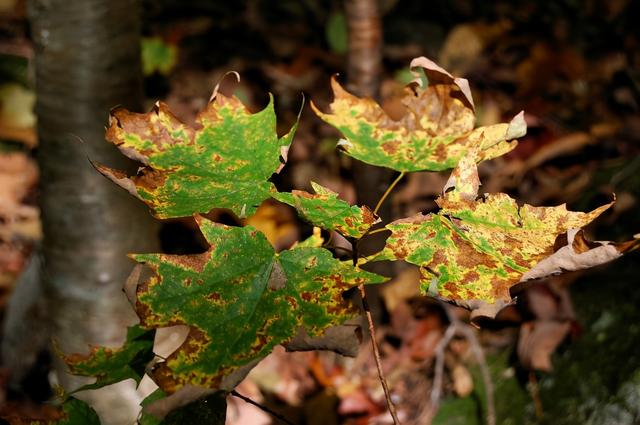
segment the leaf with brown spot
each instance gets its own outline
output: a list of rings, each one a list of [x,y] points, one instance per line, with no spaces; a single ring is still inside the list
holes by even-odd
[[[336,230],[344,236],[358,239],[368,232],[371,226],[379,222],[379,218],[367,207],[352,206],[338,198],[338,194],[314,182],[310,182],[316,194],[295,190],[290,193],[277,193],[273,195],[275,199],[295,207],[299,214],[307,221],[313,225],[329,230]]]
[[[70,373],[83,376],[93,376],[98,379],[95,383],[82,386],[75,391],[97,389],[130,378],[139,383],[144,375],[146,366],[154,357],[153,350],[154,332],[144,329],[136,325],[128,328],[126,340],[122,347],[115,349],[103,347],[92,347],[89,355],[79,354],[64,355],[63,359],[68,365]]]
[[[282,167],[281,156],[290,145],[297,126],[297,121],[288,134],[278,139],[276,132],[276,120],[272,96],[266,108],[252,115],[237,98],[217,95],[197,117],[195,127],[186,126],[173,115],[165,104],[159,102],[151,112],[139,115],[120,108],[112,111],[109,127],[106,134],[107,140],[117,146],[124,155],[143,164],[136,176],[128,176],[122,172],[95,163],[97,170],[147,204],[158,218],[166,218],[190,216],[196,213],[206,213],[214,208],[228,208],[241,217],[252,214],[260,203],[269,197],[276,189],[268,179]]]
[[[203,254],[183,256],[159,254],[135,254],[131,258],[148,265],[155,274],[137,288],[137,311],[143,327],[150,329],[180,324],[190,326],[189,335],[182,345],[153,371],[153,377],[165,392],[171,393],[187,385],[216,388],[223,384],[224,379],[245,366],[253,364],[270,352],[274,346],[288,342],[303,328],[309,336],[319,336],[328,328],[340,324],[355,314],[357,310],[341,296],[344,291],[360,284],[381,282],[386,280],[380,276],[354,268],[350,262],[342,262],[334,258],[328,250],[311,246],[302,246],[276,253],[263,234],[250,227],[229,227],[197,217],[198,225],[211,247]],[[203,284],[192,284],[200,278]]]
[[[488,194],[476,200],[479,183],[474,156],[466,156],[459,164],[445,187],[452,189],[436,200],[441,209],[437,214],[418,215],[390,223],[385,227],[392,232],[381,252],[372,256],[368,261],[389,260],[403,260],[421,267],[421,292],[452,300],[475,309],[485,303],[502,305],[511,300],[509,288],[521,282],[567,271],[588,268],[607,262],[640,245],[639,239],[623,243],[589,242],[584,239],[581,229],[596,218],[614,203],[606,204],[588,213],[568,211],[565,205],[550,207],[517,206],[516,201],[505,194]],[[558,247],[556,242],[563,237],[567,246]]]
[[[2,424],[19,425],[100,425],[101,423],[97,413],[86,402],[73,397],[68,397],[63,401],[61,405],[55,406],[50,403],[39,405],[31,403],[17,403],[14,401],[10,401],[0,406],[0,416]]]
[[[422,57],[413,60],[411,64],[412,71],[417,79],[405,89],[405,95],[402,101],[406,109],[404,115],[397,121],[389,117],[383,109],[374,100],[358,98],[344,90],[334,78],[331,82],[335,100],[330,104],[331,113],[323,113],[312,103],[312,107],[318,116],[339,130],[345,138],[338,143],[348,155],[367,163],[406,172],[427,170],[438,171],[455,167],[459,160],[472,149],[478,149],[477,161],[487,160],[505,154],[516,146],[515,140],[526,133],[526,125],[522,111],[508,123],[475,128],[475,114],[473,101],[467,80],[454,77],[429,59]]]

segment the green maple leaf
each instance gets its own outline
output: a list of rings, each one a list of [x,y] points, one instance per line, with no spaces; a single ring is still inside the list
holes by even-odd
[[[421,267],[421,291],[470,306],[477,305],[476,301],[492,304],[507,302],[511,299],[509,289],[517,283],[566,271],[591,267],[619,257],[622,253],[636,247],[640,240],[636,240],[617,244],[587,241],[579,229],[591,222],[614,203],[606,204],[588,213],[568,211],[565,205],[549,207],[518,206],[515,200],[504,194],[490,194],[476,200],[479,183],[473,152],[459,163],[445,187],[445,194],[436,201],[441,208],[438,214],[418,215],[393,222],[385,227],[392,232],[382,251],[369,260],[403,260]]]
[[[154,379],[165,392],[172,393],[184,385],[218,388],[225,377],[245,366],[253,364],[269,353],[274,346],[289,341],[303,328],[311,336],[319,335],[327,328],[342,323],[356,312],[353,306],[343,299],[342,292],[356,285],[384,281],[382,277],[354,268],[351,264],[338,261],[325,249],[313,247],[299,247],[276,254],[264,235],[252,227],[229,227],[197,217],[197,221],[203,234],[211,246],[204,254],[180,256],[157,254],[137,254],[131,256],[138,262],[147,264],[156,273],[153,277],[139,286],[137,292],[137,311],[145,328],[158,328],[181,324],[190,326],[190,333],[179,349],[168,357],[153,373]]]
[[[346,202],[337,198],[338,194],[314,182],[310,182],[316,194],[295,190],[290,193],[279,193],[272,195],[275,199],[293,206],[304,219],[314,225],[325,229],[337,231],[346,237],[360,238],[369,231],[370,227],[380,221],[368,207],[351,206]]]
[[[339,130],[345,138],[338,143],[348,155],[367,163],[405,172],[429,170],[437,171],[453,168],[470,149],[478,149],[477,161],[489,159],[505,154],[514,148],[517,143],[513,140],[526,134],[526,125],[521,112],[508,124],[498,124],[474,129],[475,117],[473,102],[467,80],[455,77],[428,59],[422,57],[412,60],[411,67],[416,79],[407,89],[402,101],[406,108],[404,116],[395,121],[372,99],[361,99],[347,92],[333,79],[334,100],[330,106],[332,114],[321,113],[312,102],[312,107],[318,116]],[[428,78],[428,87],[425,81],[424,75]]]
[[[89,354],[75,354],[63,356],[72,374],[76,375],[97,377],[97,381],[92,384],[85,385],[75,391],[96,389],[131,378],[138,384],[144,375],[146,366],[154,357],[153,350],[154,332],[147,330],[135,325],[128,328],[126,340],[122,347],[115,349],[100,347],[92,347]]]
[[[57,425],[100,425],[100,420],[96,412],[85,402],[75,398],[71,397],[64,402],[62,406],[62,412],[64,417],[56,422],[54,423]]]
[[[159,102],[151,112],[144,114],[135,114],[123,109],[115,109],[111,115],[109,128],[106,134],[107,140],[114,144],[127,156],[144,164],[135,177],[96,163],[97,170],[141,200],[153,209],[157,218],[167,218],[189,216],[195,213],[205,213],[214,208],[228,208],[241,217],[252,214],[263,200],[268,198],[275,189],[269,178],[282,167],[281,158],[285,158],[297,126],[297,122],[288,134],[281,138],[276,136],[276,120],[272,96],[266,108],[252,115],[237,98],[216,94],[214,100],[196,117],[196,128],[185,125],[173,116],[166,105]]]

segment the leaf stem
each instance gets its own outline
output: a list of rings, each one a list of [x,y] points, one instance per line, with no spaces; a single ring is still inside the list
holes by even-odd
[[[234,390],[231,390],[230,394],[248,403],[257,407],[280,421],[288,425],[295,425],[282,415],[259,403],[241,394]]]
[[[383,194],[375,207],[374,211],[373,212],[376,216],[378,212],[384,202],[388,196],[395,187],[404,176],[406,172],[402,171],[386,190]]]
[[[367,232],[365,236],[368,236],[379,233],[386,231],[391,231],[385,227],[381,227],[383,228],[380,228]]]

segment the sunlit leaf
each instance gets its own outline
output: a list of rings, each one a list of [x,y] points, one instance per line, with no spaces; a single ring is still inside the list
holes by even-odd
[[[295,190],[290,193],[278,193],[273,195],[275,199],[295,207],[302,218],[314,225],[325,229],[337,231],[346,237],[359,238],[369,231],[371,226],[380,221],[368,207],[352,206],[337,197],[338,194],[314,182],[310,182],[316,194]]]
[[[476,301],[491,303],[510,301],[510,288],[520,282],[565,271],[592,267],[614,259],[638,245],[638,240],[618,244],[586,241],[579,229],[587,225],[614,203],[606,204],[588,213],[568,211],[565,205],[550,207],[517,206],[516,201],[505,194],[489,194],[476,200],[479,182],[473,156],[463,158],[445,187],[448,191],[436,201],[442,210],[437,214],[418,215],[393,222],[386,226],[392,232],[382,252],[373,256],[372,260],[403,260],[421,267],[421,291],[469,305]]]
[[[229,227],[197,217],[200,228],[211,247],[204,254],[181,256],[157,254],[138,254],[132,256],[136,261],[147,264],[156,273],[152,278],[138,287],[137,311],[145,328],[157,328],[180,324],[190,326],[191,330],[185,342],[153,372],[154,379],[165,392],[172,393],[184,385],[217,388],[224,378],[240,368],[254,363],[269,353],[274,346],[289,341],[303,328],[311,336],[320,335],[327,328],[342,323],[358,310],[343,299],[343,291],[359,284],[381,282],[385,278],[354,268],[351,264],[338,261],[326,249],[311,247],[299,247],[276,254],[264,235],[251,227]]]
[[[288,134],[281,138],[276,136],[276,120],[272,99],[262,111],[251,114],[236,97],[226,97],[218,93],[214,100],[196,117],[196,127],[185,125],[176,118],[164,103],[158,103],[151,112],[144,114],[133,113],[123,109],[116,109],[111,113],[110,126],[106,135],[108,140],[119,148],[122,153],[144,165],[135,176],[128,176],[124,173],[101,165],[95,165],[99,171],[140,199],[153,209],[157,218],[165,218],[189,216],[195,213],[205,213],[214,208],[228,208],[241,217],[252,214],[263,200],[268,198],[275,189],[269,178],[282,167],[281,156],[285,156],[294,134],[297,122]]]
[[[406,108],[404,116],[396,122],[372,99],[356,97],[343,89],[336,80],[332,80],[334,99],[330,106],[331,113],[322,113],[312,102],[312,108],[325,121],[338,129],[344,136],[339,145],[348,155],[367,163],[406,172],[426,170],[435,171],[453,168],[470,149],[478,149],[477,161],[489,159],[505,154],[515,147],[515,139],[527,133],[522,112],[509,123],[474,128],[475,120],[474,106],[467,80],[455,77],[428,59],[422,57],[412,60],[411,67],[415,78],[414,83],[409,86],[402,101]]]

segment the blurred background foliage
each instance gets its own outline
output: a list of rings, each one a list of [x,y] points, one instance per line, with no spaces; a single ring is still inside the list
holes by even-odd
[[[493,1],[379,0],[383,34],[383,60],[379,101],[392,117],[402,114],[401,95],[411,57],[428,56],[457,76],[468,78],[476,101],[479,125],[502,122],[524,108],[530,131],[511,154],[481,165],[482,191],[507,193],[524,203],[551,205],[567,202],[570,209],[587,210],[610,200],[614,192],[618,203],[588,230],[595,239],[623,240],[640,231],[640,25],[640,3],[629,0]],[[604,267],[549,280],[524,291],[514,309],[476,332],[487,357],[495,391],[496,419],[498,424],[635,424],[640,422],[640,325],[637,253]],[[348,48],[347,20],[341,0],[249,0],[230,2],[203,0],[144,0],[141,6],[143,23],[142,46],[146,108],[162,98],[180,119],[189,123],[207,102],[213,88],[228,70],[238,71],[243,78],[239,84],[223,84],[222,91],[233,92],[256,111],[266,104],[268,92],[274,92],[282,131],[294,121],[303,94],[325,110],[330,100],[329,77],[336,74],[344,81]],[[0,312],[4,309],[18,278],[41,236],[37,204],[38,173],[33,158],[38,149],[34,116],[33,51],[24,0],[0,1]],[[324,354],[275,352],[240,387],[243,391],[300,423],[313,424],[385,422],[385,408],[367,346],[355,361]],[[389,378],[405,423],[418,423],[429,406],[435,348],[447,325],[439,305],[414,293],[415,272],[404,268],[380,293],[380,341]],[[353,182],[353,160],[334,150],[338,135],[305,108],[286,169],[274,179],[280,190],[308,189],[311,179],[340,193],[341,198],[356,203],[357,195]],[[486,389],[465,338],[455,338],[447,351],[443,400],[434,424],[481,424],[486,416]],[[413,173],[395,191],[389,219],[434,210],[434,201],[449,173]],[[265,232],[279,250],[311,232],[285,205],[267,201],[248,222]],[[3,385],[11,371],[0,371],[0,399],[5,413],[48,398],[46,375],[50,356],[42,354],[19,395]],[[165,222],[159,236],[166,253],[199,252],[204,247],[190,219]],[[270,417],[234,399],[229,406],[227,423],[269,423]],[[231,224],[239,221],[225,212],[212,212]]]

